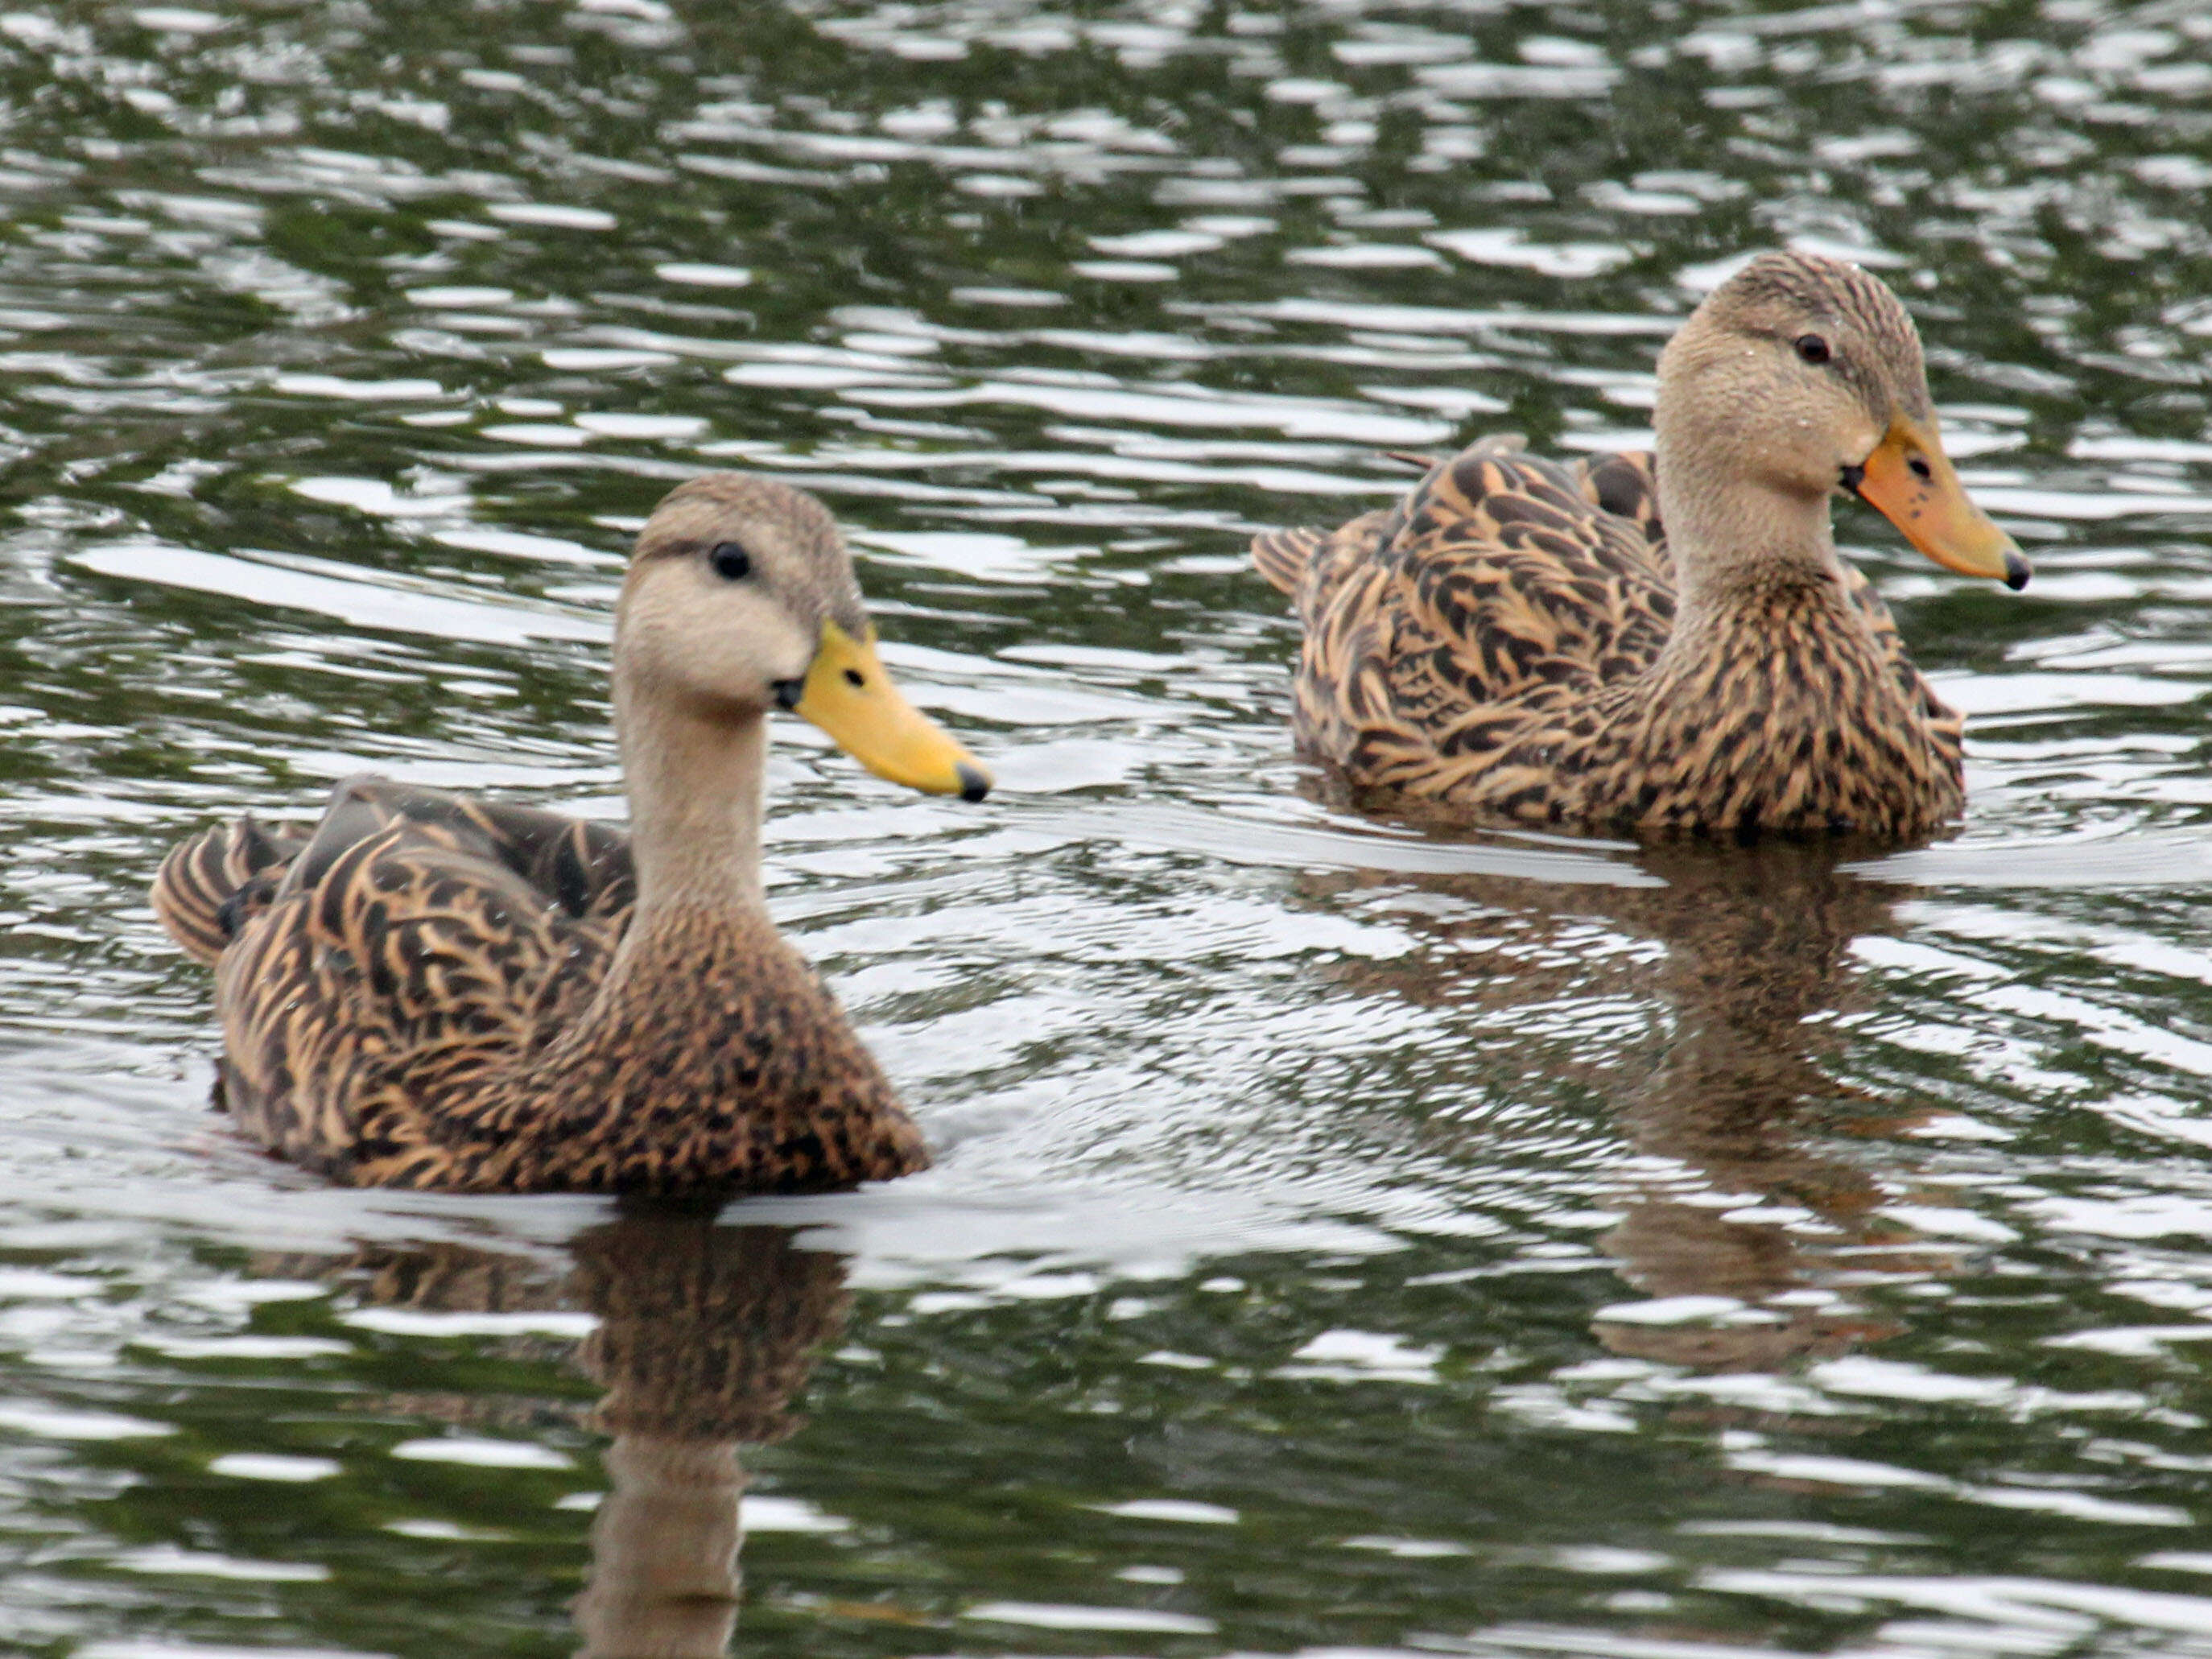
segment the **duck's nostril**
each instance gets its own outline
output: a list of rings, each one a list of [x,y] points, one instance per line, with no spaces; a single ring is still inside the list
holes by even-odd
[[[844,671],[844,678],[849,685],[857,689],[865,687],[866,684],[865,676],[858,670],[848,668]]]

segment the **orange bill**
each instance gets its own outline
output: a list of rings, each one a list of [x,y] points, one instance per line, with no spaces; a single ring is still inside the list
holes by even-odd
[[[1943,451],[1934,427],[1899,416],[1883,440],[1859,466],[1849,470],[1845,486],[1895,524],[1914,547],[1942,567],[1966,574],[2001,580],[2015,591],[2027,586],[2031,568],[2013,539],[1968,497]]]
[[[833,622],[825,622],[816,656],[792,710],[820,727],[842,748],[878,776],[927,793],[960,795],[967,800],[981,800],[992,785],[990,775],[960,744],[906,700],[891,682],[878,654],[873,629],[857,641]]]

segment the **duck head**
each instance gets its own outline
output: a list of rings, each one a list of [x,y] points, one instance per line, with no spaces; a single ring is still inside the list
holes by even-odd
[[[1943,451],[1917,328],[1887,286],[1852,264],[1798,252],[1762,254],[1714,290],[1662,354],[1656,411],[1663,510],[1674,518],[1668,495],[1762,498],[1773,507],[1822,502],[1839,488],[1875,507],[1923,553],[1945,568],[2024,587],[2030,567],[2012,538],[1970,500]],[[1711,515],[1717,531],[1726,515],[1723,507]]]
[[[770,479],[718,472],[686,482],[663,499],[639,535],[617,610],[614,652],[617,700],[656,699],[708,721],[755,722],[780,708],[810,720],[872,772],[919,790],[981,800],[992,785],[989,775],[964,748],[904,699],[883,666],[843,538],[828,511],[812,495]]]

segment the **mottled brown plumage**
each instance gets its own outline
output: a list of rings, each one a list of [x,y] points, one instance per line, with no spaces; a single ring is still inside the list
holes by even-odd
[[[1651,834],[1851,831],[1890,838],[1918,835],[1956,816],[1962,808],[1961,721],[1912,665],[1886,606],[1863,576],[1835,555],[1827,501],[1840,484],[1876,504],[1939,563],[2022,585],[2027,574],[2015,547],[1965,499],[1938,444],[1917,334],[1894,295],[1858,268],[1808,255],[1763,256],[1721,287],[1680,331],[1661,362],[1657,454],[1602,455],[1565,465],[1522,455],[1513,438],[1488,439],[1432,469],[1402,502],[1328,532],[1299,528],[1259,536],[1252,550],[1261,574],[1294,599],[1306,633],[1297,674],[1295,725],[1302,745],[1363,792],[1397,804],[1428,803],[1468,819]]]
[[[830,994],[766,915],[757,872],[765,714],[773,703],[795,706],[876,769],[924,788],[981,795],[981,770],[892,691],[876,658],[842,541],[818,502],[778,484],[718,474],[672,492],[642,532],[617,623],[615,699],[635,832],[366,777],[340,785],[311,837],[265,830],[248,818],[208,831],[172,851],[154,885],[156,913],[185,950],[214,964],[226,1043],[222,1094],[243,1128],[271,1151],[355,1184],[478,1190],[811,1190],[897,1176],[927,1164],[923,1139]]]

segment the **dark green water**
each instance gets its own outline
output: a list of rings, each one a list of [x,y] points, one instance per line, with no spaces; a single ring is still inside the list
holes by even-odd
[[[0,15],[0,1648],[100,1659],[276,1654],[1225,1656],[2212,1655],[2212,781],[2203,719],[2212,681],[2212,14],[2191,3],[1460,4],[459,3],[239,2],[206,9],[73,4]],[[210,987],[155,930],[143,890],[173,838],[240,807],[283,817],[361,768],[616,814],[603,638],[627,536],[672,481],[736,465],[816,489],[850,526],[896,672],[996,767],[1004,788],[980,809],[898,793],[787,722],[773,767],[772,903],[854,1011],[942,1152],[937,1170],[884,1191],[676,1218],[568,1200],[465,1201],[335,1192],[252,1154],[209,1112]],[[1635,440],[1662,339],[1730,257],[1786,239],[1855,255],[1895,281],[1921,319],[1954,455],[2039,563],[2024,596],[1937,573],[1859,507],[1842,520],[1944,693],[1974,716],[1963,836],[1889,861],[1419,841],[1327,808],[1285,736],[1292,625],[1242,556],[1255,527],[1343,518],[1405,487],[1379,454],[1510,426],[1568,448]]]

